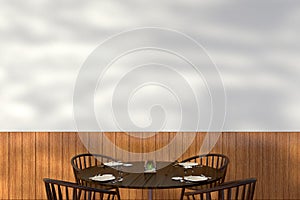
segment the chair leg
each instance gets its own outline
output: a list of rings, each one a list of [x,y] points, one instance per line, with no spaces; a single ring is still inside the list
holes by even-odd
[[[117,194],[117,199],[120,200],[121,199],[120,195],[119,188],[116,188]]]

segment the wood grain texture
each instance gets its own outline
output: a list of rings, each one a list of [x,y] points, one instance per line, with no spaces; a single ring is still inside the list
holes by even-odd
[[[248,177],[249,177],[249,170],[250,172],[249,166],[250,162],[249,149],[249,133],[237,133],[235,134],[234,134],[236,138],[236,149],[239,149],[235,151],[236,164],[235,162],[236,169],[235,167],[236,180],[237,179],[244,179]]]
[[[230,160],[227,173],[225,180],[225,181],[232,180],[236,180],[236,172],[235,174],[237,164],[236,159],[236,137],[235,133],[229,132],[222,134],[222,149],[221,153],[222,153],[228,156]]]
[[[76,138],[77,134],[75,133],[66,133],[62,135],[62,166],[62,179],[65,180],[75,182],[72,166],[69,164],[71,159],[76,153],[76,145],[73,144],[76,144]]]
[[[9,195],[9,199],[21,199],[23,198],[22,191],[23,182],[19,182],[21,181],[16,177],[23,177],[23,168],[22,163],[23,159],[22,142],[23,137],[22,133],[10,133],[9,138],[9,177],[8,175],[9,181],[8,180],[9,186],[8,191]]]
[[[261,133],[250,133],[249,139],[250,137],[249,146],[249,158],[251,158],[249,164],[249,177],[262,177],[263,175],[263,170],[262,166],[263,160],[262,153],[263,155],[263,143],[262,138],[263,134]],[[255,199],[257,199],[258,195],[263,193],[262,187],[256,187],[256,191],[254,195]],[[261,184],[261,179],[260,181],[259,179],[257,184]]]
[[[74,177],[70,163],[71,157],[77,154],[87,152],[87,150],[76,133],[62,133],[58,132],[52,133],[43,132],[23,133],[15,132],[11,133],[5,132],[0,132],[0,156],[2,160],[0,175],[0,199],[6,200],[25,199],[45,199],[45,191],[42,178],[47,177],[73,181]],[[300,133],[265,133],[261,132],[257,133],[244,133],[227,132],[222,134],[212,152],[222,153],[227,155],[230,160],[226,181],[231,180],[250,177],[255,177],[258,179],[255,196],[255,199],[300,199],[300,147]],[[125,133],[105,133],[112,143],[131,152],[149,152],[166,145],[178,134],[181,139],[178,146],[172,147],[171,152],[182,151],[181,143],[182,145],[186,137],[184,134],[175,133],[157,133],[153,138],[140,140],[132,137]],[[121,189],[122,199],[147,199],[148,195],[148,190]],[[197,133],[195,141],[179,160],[193,155],[198,154],[206,133]],[[154,199],[179,199],[180,190],[177,189],[171,190],[155,190],[153,194]],[[85,139],[90,146],[93,143],[103,143],[103,136],[97,137],[97,140],[90,140],[99,133],[88,133]],[[113,146],[103,149],[104,145],[99,145],[100,151],[107,153],[116,152]],[[157,154],[155,159],[162,158],[169,159],[171,154],[167,152],[163,152],[163,154]],[[123,152],[122,156],[117,153],[117,157],[127,159],[129,155]],[[22,181],[21,180],[10,177],[21,177]],[[143,159],[142,155],[139,159]]]
[[[22,199],[33,199],[35,198],[36,174],[36,169],[35,144],[35,134],[29,133],[25,132],[27,133],[22,133],[22,162],[22,179],[21,177],[22,183]]]
[[[9,184],[8,186],[9,172],[9,133],[0,133],[0,143],[1,141],[0,148],[0,157],[2,161],[1,165],[0,176],[0,199],[6,199],[10,198],[8,196]]]
[[[275,193],[275,197],[278,198],[283,199],[285,195],[283,194],[287,193],[288,189],[286,184],[289,180],[288,171],[288,152],[289,138],[287,134],[288,133],[277,133],[276,136],[276,146],[275,144],[276,149],[275,153],[276,157],[274,158],[276,158],[275,162],[277,167],[275,167],[275,181],[277,184],[282,185],[282,187],[276,190]],[[278,177],[277,174],[281,174]]]
[[[288,149],[289,153],[289,157],[288,162],[289,160],[288,167],[289,173],[288,178],[289,176],[288,189],[289,198],[294,199],[300,198],[300,189],[299,191],[300,185],[300,169],[299,165],[300,161],[300,133],[290,133],[289,136],[289,147]]]
[[[276,133],[272,135],[263,134],[263,142],[264,146],[263,157],[263,164],[262,162],[263,170],[263,174],[261,180],[264,180],[263,184],[261,185],[263,189],[263,196],[261,196],[265,199],[274,199],[275,197],[275,190],[269,185],[274,185],[276,184],[275,179],[276,174],[275,173],[275,169],[276,165],[275,160],[275,141]]]
[[[79,136],[80,133],[76,134],[75,133],[76,141],[75,143],[76,147],[76,155],[79,154],[86,153],[88,152],[86,147],[84,145],[82,141],[83,140],[85,140],[87,143],[88,139],[88,138],[86,134],[82,135],[82,134]]]
[[[36,183],[35,192],[36,190],[35,197],[37,199],[44,199],[46,198],[45,191],[45,187],[42,179],[45,178],[50,177],[49,171],[50,167],[49,144],[49,133],[41,132],[43,133],[38,132],[36,133],[35,134],[35,144],[36,152],[35,150],[36,163],[36,167],[35,165],[36,171],[35,177],[36,179]]]
[[[63,167],[66,167],[66,165],[63,165],[62,160],[63,162],[63,140],[62,133],[58,132],[53,133],[49,134],[49,168],[50,166],[49,172],[49,176],[52,178],[56,179],[60,179],[64,176],[62,176],[63,172]]]

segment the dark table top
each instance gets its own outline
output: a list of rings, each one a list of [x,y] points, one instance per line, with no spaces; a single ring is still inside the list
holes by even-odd
[[[78,173],[78,177],[84,181],[101,185],[117,187],[124,188],[147,189],[158,189],[177,188],[181,188],[202,185],[217,181],[221,178],[221,173],[217,170],[213,168],[205,166],[197,166],[192,169],[188,169],[187,173],[190,174],[193,170],[193,175],[200,175],[202,174],[208,177],[211,177],[211,179],[205,181],[193,182],[183,182],[172,180],[172,177],[177,176],[183,177],[184,173],[184,168],[173,163],[167,162],[157,162],[157,166],[158,170],[154,173],[144,173],[142,172],[138,173],[144,166],[144,162],[132,162],[133,166],[127,167],[123,166],[123,181],[119,182],[111,181],[106,182],[94,181],[89,178],[98,174],[114,174],[114,176],[118,177],[118,172],[115,168],[104,166],[96,166],[85,169]],[[160,167],[165,166],[162,168]]]

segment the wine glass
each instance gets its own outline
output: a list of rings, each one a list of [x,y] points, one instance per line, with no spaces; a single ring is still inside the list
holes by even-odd
[[[118,165],[117,163],[117,170],[118,174],[117,181],[120,182],[123,180],[123,163],[121,161],[117,161]]]

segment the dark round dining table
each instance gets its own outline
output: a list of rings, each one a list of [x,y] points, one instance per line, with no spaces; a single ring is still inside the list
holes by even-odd
[[[211,167],[197,165],[190,169],[185,169],[176,162],[170,162],[161,161],[157,162],[156,161],[158,170],[154,173],[148,173],[143,172],[144,162],[131,162],[132,166],[113,167],[109,167],[104,165],[95,166],[87,168],[83,170],[78,173],[78,178],[88,183],[98,184],[104,186],[123,188],[136,189],[149,189],[149,199],[152,199],[152,189],[163,189],[180,188],[184,188],[208,184],[217,181],[221,178],[222,174],[219,170]],[[122,176],[122,181],[118,181],[114,180],[110,181],[94,181],[89,178],[100,174],[113,174],[116,178]],[[187,181],[173,180],[172,177],[182,177],[189,175],[195,175],[193,176],[202,175],[210,178],[203,181],[194,181],[196,182]],[[182,199],[184,190],[182,190],[181,199]]]

